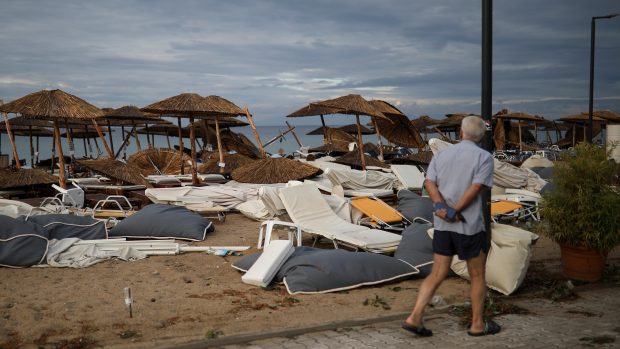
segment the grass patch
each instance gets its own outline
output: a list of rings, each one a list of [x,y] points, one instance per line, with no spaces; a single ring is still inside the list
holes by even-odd
[[[222,331],[218,330],[211,329],[206,332],[206,338],[209,339],[215,339],[224,334]]]
[[[389,310],[392,308],[391,307],[385,299],[377,295],[376,294],[374,298],[368,298],[364,300],[363,305],[367,306],[370,305],[376,307],[380,307],[384,309],[385,310]]]

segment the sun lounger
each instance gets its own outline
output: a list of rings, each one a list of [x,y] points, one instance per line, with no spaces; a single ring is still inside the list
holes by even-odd
[[[505,200],[492,200],[491,205],[491,216],[494,222],[507,219],[512,220],[524,220],[532,217],[534,220],[538,220],[537,211],[537,207],[526,203],[521,203],[517,201]]]
[[[305,184],[297,186],[279,189],[279,196],[293,223],[299,224],[303,231],[331,240],[337,249],[339,245],[380,253],[387,253],[395,251],[401,239],[399,235],[350,223],[337,216],[329,206],[315,186]]]
[[[376,198],[368,197],[351,198],[351,203],[352,207],[360,211],[363,215],[367,217],[366,221],[362,220],[363,223],[367,223],[374,227],[381,229],[398,231],[402,231],[407,223],[410,223],[401,213],[381,200]]]
[[[293,253],[295,250],[290,240],[274,240],[264,248],[263,252],[252,266],[242,277],[242,282],[249,284],[262,287],[266,287],[271,281],[273,279],[280,268]]]

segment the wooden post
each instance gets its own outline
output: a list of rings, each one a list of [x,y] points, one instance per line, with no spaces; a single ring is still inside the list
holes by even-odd
[[[86,140],[88,145],[88,149],[91,155],[90,156],[91,160],[93,157],[92,158],[93,149],[91,143],[90,138],[87,138]],[[84,129],[85,133],[88,133],[88,129],[87,125],[84,125]],[[89,156],[88,153],[87,151],[87,156]]]
[[[199,185],[200,183],[197,176],[196,154],[195,135],[194,121],[194,117],[190,115],[189,119],[190,125],[190,139],[191,147],[192,179],[192,184],[195,185]]]
[[[36,145],[35,160],[35,164],[38,164],[39,162],[39,149],[40,151],[39,144],[39,135],[37,135],[36,138]]]
[[[356,114],[356,121],[358,133],[358,141],[357,139],[360,157],[362,168],[362,170],[366,170],[365,160],[364,156],[362,139],[362,135],[360,121],[359,114]]]
[[[208,150],[208,144],[212,144],[210,142],[210,136],[208,130],[208,125],[207,127],[208,120],[204,119],[202,119],[200,123],[201,137],[202,135],[203,143],[203,153],[205,148],[206,149]]]
[[[114,155],[109,147],[101,130],[95,119],[92,119],[93,126],[95,127],[97,133],[103,144],[110,159],[115,159],[114,156]],[[109,130],[110,132],[112,131],[110,130]]]
[[[323,135],[324,143],[327,138],[326,131],[326,127],[323,114],[320,114],[321,123],[322,125]]]
[[[184,165],[183,161],[184,149],[181,125],[181,117],[178,117],[177,120],[178,133],[179,141],[179,148],[181,163],[181,167],[180,172],[182,176],[184,173]]]
[[[519,143],[519,149],[521,152],[522,148],[522,135],[521,124],[519,120],[518,123],[518,127]]]
[[[111,122],[108,118],[107,121],[108,129],[108,133],[110,144],[110,148],[113,155],[115,152],[114,148],[112,131],[111,126]]]
[[[56,143],[55,141],[56,133],[54,130],[54,136],[53,136],[51,160],[50,172],[53,176],[55,164],[56,150]]]
[[[171,149],[172,149],[170,141],[169,135],[167,131],[165,131],[165,134],[168,148]]]
[[[129,139],[132,135],[135,130],[135,126],[133,126],[132,130],[126,134],[126,136],[124,130],[122,130],[123,135],[125,135],[125,138],[124,138],[123,142],[118,150],[117,154],[116,152],[116,157],[118,157],[119,156],[121,151],[125,148],[127,144]],[[122,128],[124,128],[123,126]]]
[[[378,139],[379,148],[380,154],[379,153],[380,159],[378,160],[384,161],[384,156],[382,144],[381,137],[379,130],[378,123],[377,123],[375,118],[371,117]]]
[[[289,121],[285,121],[286,124],[293,135],[295,140],[299,147],[301,147],[303,146],[299,139],[294,131],[294,127],[291,126],[288,122]]]
[[[148,124],[145,124],[145,129],[147,141],[148,148],[153,148],[153,146],[151,142],[150,134]]]
[[[247,107],[243,109],[249,122],[256,139],[258,147],[260,151],[262,157],[264,158],[266,157],[266,153],[263,146],[256,128],[253,122],[252,117]]]
[[[12,131],[11,128],[7,113],[3,113],[4,118],[8,136],[12,147],[13,155],[14,159],[16,163],[16,168],[18,171],[21,167],[19,158],[14,140],[14,136]]]
[[[73,141],[72,133],[70,131],[69,125],[67,120],[65,117],[64,121],[65,125],[66,135],[70,153],[70,156],[73,164],[75,157],[74,158],[75,149]]]
[[[139,139],[139,135],[137,132],[137,126],[134,120],[132,120],[133,131],[134,133],[134,137],[136,141],[137,150],[139,151],[143,150],[141,148],[141,144]]]
[[[66,188],[64,155],[62,149],[60,138],[60,132],[57,119],[53,123],[54,127],[55,139],[56,148],[58,149],[59,167],[60,167],[59,172],[59,187]]]
[[[123,141],[123,144],[120,149],[123,149],[123,159],[126,160],[127,158],[125,149],[125,145],[128,140],[128,139]],[[125,135],[125,130],[124,125],[121,125],[121,134],[123,138]],[[116,156],[117,158],[120,153],[120,150],[119,152]],[[131,135],[131,131],[129,134]]]
[[[83,145],[85,157],[88,157],[89,156],[87,146],[87,141],[85,141],[89,138],[88,137],[84,137],[82,138],[83,140]]]
[[[221,140],[219,124],[219,118],[217,115],[215,118],[216,135],[219,157],[219,161],[218,165],[220,174],[225,172],[225,168],[221,166],[225,166],[224,157]]]
[[[31,167],[34,168],[34,148],[33,143],[32,126],[30,125],[28,126],[29,130],[29,139],[30,153]]]
[[[576,138],[576,123],[574,123],[573,126],[572,139],[572,143],[573,147],[575,146]]]

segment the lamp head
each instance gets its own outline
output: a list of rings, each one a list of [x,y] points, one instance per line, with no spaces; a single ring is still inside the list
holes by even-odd
[[[592,18],[594,19],[608,19],[616,17],[620,15],[620,14],[616,13],[615,14],[611,14],[604,16],[598,16]]]

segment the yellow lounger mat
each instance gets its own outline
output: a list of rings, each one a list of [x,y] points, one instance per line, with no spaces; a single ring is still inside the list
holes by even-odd
[[[501,200],[497,201],[491,202],[491,215],[493,216],[501,214],[508,214],[512,213],[516,210],[523,208],[524,207],[520,204],[516,202],[504,200]]]
[[[358,197],[356,198],[352,198],[351,203],[352,206],[359,210],[365,215],[371,218],[374,222],[381,221],[387,223],[394,223],[401,222],[403,219],[401,215],[393,208],[382,201],[365,197]]]

